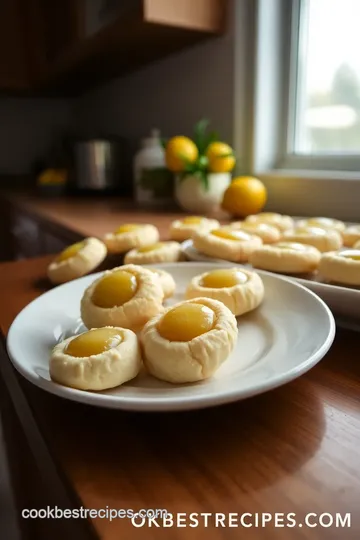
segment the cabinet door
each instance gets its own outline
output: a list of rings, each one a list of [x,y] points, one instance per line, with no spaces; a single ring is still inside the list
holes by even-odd
[[[21,90],[35,87],[47,78],[55,62],[63,53],[72,48],[79,38],[81,31],[80,27],[81,19],[81,7],[83,0],[0,0],[0,90]]]
[[[56,233],[52,232],[51,227],[38,222],[30,216],[20,213],[16,213],[13,218],[11,231],[15,247],[15,258],[20,259],[34,257],[49,254],[55,254],[60,252],[70,244],[78,240],[75,236],[71,239]]]
[[[47,57],[47,50],[46,37],[44,29],[46,28],[51,32],[46,21],[42,4],[42,0],[0,0],[0,89],[8,91],[30,89],[41,79],[50,67],[50,63]]]
[[[49,69],[52,67],[52,62],[56,62],[64,55],[70,52],[75,48],[83,33],[83,19],[82,10],[83,0],[64,0],[58,1],[40,0],[36,0],[39,6],[40,31],[43,37],[45,54]]]
[[[24,31],[24,21],[22,9],[22,0],[0,0],[0,87],[3,89],[20,89],[27,86],[29,77],[26,53],[26,35]]]
[[[21,214],[15,214],[13,218],[12,228],[11,230],[14,242],[15,249],[14,250],[16,259],[20,259],[34,257],[44,254],[41,239],[41,233],[40,228],[36,221],[25,215]]]
[[[64,239],[57,236],[47,231],[42,231],[41,238],[41,243],[43,248],[44,254],[55,254],[59,253],[65,249],[68,245],[72,243],[72,242],[64,240]]]
[[[142,4],[141,0],[82,0],[82,11],[84,35],[86,37],[92,36],[107,26],[115,22],[119,17],[123,16],[136,9],[140,9]]]

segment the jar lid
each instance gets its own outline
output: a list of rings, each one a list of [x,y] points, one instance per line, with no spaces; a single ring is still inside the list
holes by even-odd
[[[155,147],[161,146],[160,134],[160,130],[156,129],[152,129],[150,136],[151,137],[144,138],[142,141],[143,146],[148,147]]]

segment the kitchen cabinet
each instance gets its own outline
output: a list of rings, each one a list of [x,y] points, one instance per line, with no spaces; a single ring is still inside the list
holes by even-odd
[[[12,217],[12,221],[10,227],[10,231],[13,239],[15,256],[16,259],[28,258],[34,256],[41,255],[42,240],[41,235],[41,229],[39,225],[36,221],[25,215],[15,213]]]
[[[14,212],[12,216],[12,221],[10,227],[12,237],[14,258],[19,259],[29,258],[43,255],[59,253],[72,242],[81,239],[73,234],[67,234],[59,230],[54,230],[53,224],[45,224],[39,221],[34,217],[29,216],[20,212]]]
[[[30,258],[50,254],[55,254],[60,252],[72,243],[82,239],[82,237],[73,232],[69,233],[57,227],[50,223],[45,223],[33,216],[24,214],[19,211],[14,210],[11,217],[10,232],[11,230],[13,258],[18,259]]]
[[[2,90],[6,90],[10,89],[15,90],[23,89],[29,86],[31,63],[29,58],[27,44],[27,35],[25,31],[25,22],[24,15],[22,11],[22,2],[19,0],[2,0],[0,3],[0,85]]]
[[[9,204],[7,199],[2,199],[0,203],[1,218],[0,225],[0,236],[1,240],[0,261],[25,259],[50,254],[55,254],[60,252],[70,244],[82,240],[83,236],[75,232],[59,226],[55,223],[45,220],[36,214],[27,212],[14,204]]]
[[[77,21],[74,8],[78,1],[66,0],[51,2],[44,0],[1,0],[0,5],[0,90],[7,92],[33,92],[41,80],[45,79],[51,68],[53,61],[64,47],[72,46],[78,39]]]
[[[66,0],[51,2],[47,0],[1,0],[0,5],[0,90],[15,91],[28,91],[38,93],[77,94],[112,77],[118,76],[208,38],[222,33],[225,27],[227,0]]]
[[[115,230],[122,224],[135,222],[144,223],[151,223],[156,221],[161,239],[168,239],[168,233],[171,222],[176,219],[182,219],[184,215],[182,211],[175,212],[170,208],[160,213],[156,211],[142,210],[130,199],[126,198],[107,196],[46,197],[37,195],[31,191],[20,191],[15,192],[5,191],[0,195],[0,260],[11,260],[39,255],[59,253],[66,246],[81,240],[86,237],[92,237],[103,238],[105,234]],[[122,258],[115,255],[106,259],[111,267],[120,264]]]

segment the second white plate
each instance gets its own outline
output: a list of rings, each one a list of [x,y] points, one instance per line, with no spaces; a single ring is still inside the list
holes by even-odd
[[[314,292],[325,301],[332,311],[341,318],[345,326],[352,326],[351,323],[355,323],[353,329],[359,330],[360,320],[360,289],[329,284],[322,282],[316,277],[306,279],[287,275],[286,278],[301,284]],[[192,240],[188,240],[182,243],[183,250],[188,260],[199,262],[208,262],[225,264],[223,260],[209,257],[199,252],[193,245]],[[240,266],[252,269],[251,265],[245,264]],[[279,275],[272,272],[263,272],[272,275]]]

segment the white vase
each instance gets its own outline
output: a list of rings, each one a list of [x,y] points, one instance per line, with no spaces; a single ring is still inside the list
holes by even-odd
[[[223,198],[224,192],[231,182],[231,173],[210,173],[207,175],[208,181],[208,188],[206,188],[203,181],[196,175],[189,175],[182,179],[178,176],[176,179],[175,193],[177,201],[182,208],[188,212],[206,214],[211,214],[218,213],[221,209],[221,205]]]

